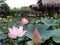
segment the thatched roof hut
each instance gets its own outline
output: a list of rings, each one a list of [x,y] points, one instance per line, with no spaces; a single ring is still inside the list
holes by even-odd
[[[42,7],[47,7],[45,8],[50,7],[56,7],[60,8],[60,0],[37,0],[37,4],[34,4],[30,5],[30,8],[34,9],[34,8],[38,10]]]
[[[43,14],[48,13],[49,15],[53,15],[56,11],[59,15],[60,13],[60,0],[37,0],[37,3],[35,4],[30,5],[30,8],[36,11],[42,12]]]

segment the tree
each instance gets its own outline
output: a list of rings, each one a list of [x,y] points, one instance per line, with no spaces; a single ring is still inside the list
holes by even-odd
[[[23,7],[19,8],[13,7],[15,8],[11,9],[12,15],[20,16],[18,15],[22,16],[26,16],[31,13],[33,13],[35,12],[28,7]]]
[[[28,7],[21,7],[20,12],[20,13],[22,16],[26,16],[31,13],[33,13],[35,12]]]
[[[10,15],[10,8],[7,4],[7,3],[4,2],[7,0],[0,0],[0,17],[1,15],[4,16]]]

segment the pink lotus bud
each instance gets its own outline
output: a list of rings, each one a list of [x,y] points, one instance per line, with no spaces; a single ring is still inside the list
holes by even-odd
[[[22,19],[22,24],[24,25],[29,23],[27,19],[23,18]]]
[[[12,38],[15,38],[24,36],[27,31],[23,30],[23,26],[19,26],[19,28],[14,26],[12,27],[14,28],[9,28],[8,36]]]
[[[35,45],[40,45],[41,41],[41,37],[36,27],[33,34],[32,40],[34,44]]]

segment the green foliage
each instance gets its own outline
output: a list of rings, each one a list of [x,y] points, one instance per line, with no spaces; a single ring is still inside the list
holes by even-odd
[[[34,29],[35,28],[37,28],[41,36],[41,43],[43,43],[47,40],[50,39],[51,36],[54,42],[55,40],[56,43],[60,43],[60,35],[59,37],[60,32],[60,28],[59,23],[60,25],[60,19],[48,18],[40,18],[42,19],[35,20],[33,19],[29,20],[29,24],[25,25],[24,26],[24,30],[27,30],[27,32],[24,37],[20,38],[18,38],[18,42],[26,40],[26,37],[30,38],[31,40],[33,35]],[[6,34],[5,33],[8,29],[9,27],[16,26],[20,26],[21,24],[21,18],[5,18],[1,20],[0,21],[0,31],[1,37],[0,35],[0,40],[3,39],[4,39],[8,36],[4,37],[6,36],[2,34]],[[33,42],[29,42],[29,41],[25,43],[28,45]],[[33,45],[32,43],[31,45]],[[32,22],[33,22],[33,23],[32,24]],[[3,38],[2,39],[2,37],[3,37]]]
[[[3,40],[7,38],[7,35],[5,34],[1,34],[0,36],[0,40]]]
[[[5,1],[6,0],[1,0],[0,3],[0,18],[2,16],[3,17],[9,15],[10,15],[10,8]]]
[[[57,21],[59,20],[53,19],[53,17],[49,19],[45,18],[41,18],[41,21],[46,25],[50,26],[57,25]]]
[[[29,14],[31,14],[35,12],[28,7],[24,7],[18,8],[13,7],[15,8],[11,9],[12,14],[15,16],[15,15],[19,16],[19,15],[24,17],[28,15]]]
[[[34,25],[30,24],[24,27],[24,29],[28,31],[27,32],[26,36],[32,39],[32,35],[34,30]]]
[[[59,37],[60,33],[60,28],[56,29],[52,31],[52,36],[53,40],[57,43],[60,43],[60,35]]]

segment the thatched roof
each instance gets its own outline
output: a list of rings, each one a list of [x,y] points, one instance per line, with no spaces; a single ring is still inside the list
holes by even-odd
[[[51,5],[56,6],[60,6],[60,0],[42,0],[42,4],[45,5]]]
[[[60,0],[37,0],[37,3],[35,4],[30,5],[30,8],[36,11],[43,11],[47,9],[48,10],[60,10]]]

